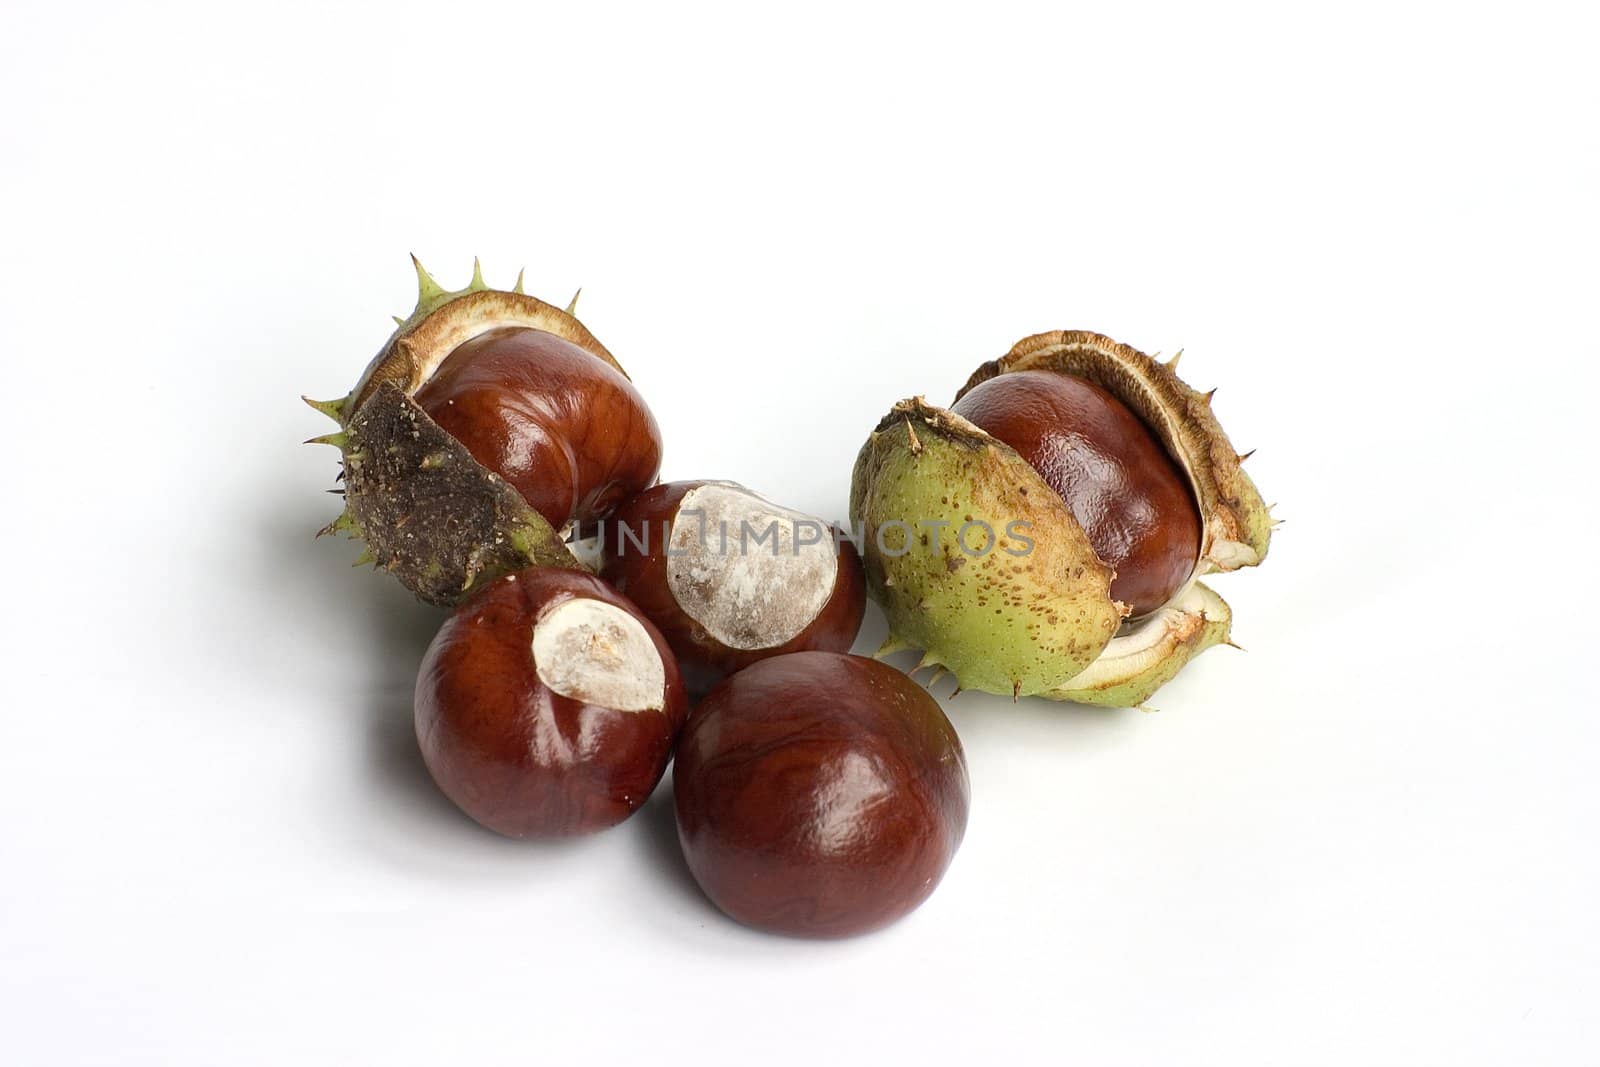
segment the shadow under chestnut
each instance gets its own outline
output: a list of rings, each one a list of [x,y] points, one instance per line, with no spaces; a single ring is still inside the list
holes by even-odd
[[[934,669],[915,670],[921,654],[917,652],[898,652],[885,658],[887,663],[908,674],[936,698],[961,737],[974,778],[982,772],[977,764],[990,756],[1001,759],[1010,751],[1043,747],[1060,750],[1064,756],[1077,759],[1098,747],[1109,747],[1125,742],[1141,724],[1138,719],[1146,713],[1131,709],[1108,709],[1028,697],[1014,702],[1010,697],[968,690],[952,696],[956,683],[948,672],[930,685]],[[889,629],[879,605],[869,602],[862,630],[851,651],[856,655],[870,656],[881,645]]]
[[[662,888],[671,892],[673,904],[683,909],[689,917],[702,922],[728,922],[701,891],[686,862],[679,841],[672,785],[671,766],[649,799],[623,826]]]
[[[350,565],[359,551],[352,542],[312,536],[322,523],[308,507],[263,518],[268,543],[266,564],[285,584],[284,594],[323,611],[337,611],[343,625],[361,634],[348,645],[361,651],[350,667],[348,688],[328,703],[352,717],[351,727],[361,734],[361,763],[351,770],[372,800],[357,818],[332,820],[328,825],[353,835],[357,844],[386,862],[435,877],[483,881],[511,871],[524,875],[553,856],[581,852],[585,839],[552,842],[516,841],[484,829],[457,808],[439,789],[428,772],[415,736],[413,699],[418,666],[447,612],[422,603],[392,578]]]

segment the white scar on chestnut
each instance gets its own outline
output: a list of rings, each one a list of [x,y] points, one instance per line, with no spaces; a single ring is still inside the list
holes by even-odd
[[[838,553],[831,531],[814,517],[779,506],[739,486],[710,483],[691,489],[681,501],[669,539],[666,565],[668,586],[683,611],[715,639],[733,650],[756,650],[776,647],[791,641],[818,617],[833,591],[838,574]]]
[[[541,615],[533,628],[531,649],[537,674],[544,685],[565,698],[625,712],[660,711],[664,707],[665,675],[659,651],[639,621],[613,604],[586,598],[573,598],[555,605]]]

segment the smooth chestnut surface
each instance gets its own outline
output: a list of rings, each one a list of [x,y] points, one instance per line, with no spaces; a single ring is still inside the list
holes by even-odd
[[[767,657],[806,650],[848,652],[858,633],[865,610],[865,582],[860,555],[850,541],[819,520],[774,505],[736,483],[689,481],[657,485],[628,501],[603,524],[602,577],[630,598],[667,638],[691,694],[702,694],[723,678]],[[755,513],[770,507],[780,513],[777,541],[739,541],[740,517],[729,517],[725,526],[706,516],[703,498],[693,495],[706,487],[723,500],[746,498]],[[792,542],[794,520],[808,521],[826,532],[826,543],[796,549]],[[693,536],[669,552],[668,531],[681,522]],[[763,529],[766,521],[757,519],[751,527]]]
[[[914,910],[937,886],[962,840],[968,817],[969,783],[960,739],[934,699],[907,676],[876,660],[825,652],[801,652],[764,660],[725,680],[700,703],[678,744],[674,773],[675,802],[680,839],[689,867],[705,893],[727,915],[753,927],[796,936],[839,937],[877,929]]]
[[[502,327],[478,335],[454,349],[415,395],[416,402],[447,432],[464,444],[480,464],[505,478],[558,530],[570,521],[586,522],[604,516],[623,500],[653,483],[659,470],[662,446],[658,424],[632,383],[611,365],[555,334],[524,327]]]
[[[418,677],[415,695],[416,731],[427,767],[440,788],[467,814],[487,828],[512,837],[557,837],[594,831],[619,823],[644,803],[661,777],[687,713],[687,696],[664,639],[629,602],[593,576],[573,571],[538,568],[502,578],[460,607],[446,622],[428,649]],[[582,697],[583,690],[608,690],[633,708],[616,707]],[[535,662],[540,645],[556,648],[551,663]],[[594,627],[564,625],[567,616],[604,624]]]
[[[1052,371],[1018,371],[991,378],[966,393],[951,409],[1018,452],[1063,499],[1086,533],[1098,556],[1117,571],[1110,590],[1112,597],[1132,606],[1132,617],[1142,617],[1164,606],[1189,581],[1197,561],[1201,538],[1199,510],[1186,475],[1145,424],[1109,392],[1089,382]]]

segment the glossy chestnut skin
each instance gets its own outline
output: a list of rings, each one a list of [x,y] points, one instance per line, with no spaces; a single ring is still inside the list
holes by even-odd
[[[415,695],[416,732],[427,767],[438,785],[464,812],[485,827],[513,838],[559,837],[601,830],[622,821],[642,805],[662,776],[687,714],[687,697],[665,641],[626,599],[589,574],[569,570],[535,569],[501,578],[456,610],[429,646],[419,673]],[[622,711],[563,696],[544,682],[536,669],[532,647],[535,623],[548,611],[580,597],[612,605],[636,619],[662,662],[661,710]]]
[[[690,869],[707,896],[730,917],[753,927],[790,935],[821,938],[853,935],[882,927],[915,909],[937,886],[963,838],[968,816],[969,783],[960,740],[935,700],[920,686],[889,666],[870,659],[824,652],[802,652],[764,660],[725,680],[697,707],[677,746],[673,789],[681,844]]]
[[[505,478],[558,530],[570,521],[587,522],[609,513],[618,503],[654,482],[660,468],[662,444],[659,428],[640,394],[621,372],[578,346],[551,333],[524,327],[502,327],[482,333],[455,348],[414,396],[417,403],[447,432],[464,444],[480,464]]]
[[[848,538],[828,536],[837,541],[837,571],[828,596],[815,617],[790,639],[760,648],[737,648],[721,641],[684,609],[669,582],[665,529],[677,520],[684,498],[698,487],[717,485],[749,492],[734,483],[684,481],[657,485],[626,502],[603,525],[604,549],[600,575],[631,599],[667,638],[691,694],[702,695],[721,679],[765,658],[787,653],[811,650],[842,652],[849,651],[860,629],[865,609],[865,581],[860,555]],[[633,532],[633,539],[623,536],[623,529]]]
[[[1018,452],[1064,500],[1086,532],[1097,555],[1117,572],[1110,589],[1111,597],[1131,605],[1133,618],[1142,617],[1161,608],[1189,581],[1198,559],[1201,537],[1199,510],[1186,475],[1145,424],[1109,392],[1087,381],[1051,371],[1033,370],[1001,374],[968,391],[951,409]]]

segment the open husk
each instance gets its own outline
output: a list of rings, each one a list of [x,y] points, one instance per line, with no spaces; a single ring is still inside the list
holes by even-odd
[[[413,256],[418,278],[418,300],[410,316],[402,319],[349,394],[339,401],[306,401],[341,425],[338,431],[312,440],[340,448],[345,511],[321,532],[343,532],[367,543],[361,560],[389,570],[424,601],[448,607],[499,576],[531,566],[582,567],[561,536],[510,484],[477,462],[466,448],[443,430],[412,399],[450,353],[469,339],[502,326],[530,327],[560,336],[625,374],[619,364],[572,313],[576,300],[564,310],[523,293],[521,276],[512,291],[489,289],[475,260],[472,280],[463,290],[444,290]]]
[[[959,687],[1015,696],[1032,695],[1109,706],[1139,706],[1205,648],[1228,641],[1232,615],[1217,594],[1193,580],[1164,607],[1136,624],[1122,625],[1128,609],[1109,598],[1110,570],[1095,555],[1085,534],[1062,500],[1017,452],[959,416],[916,397],[896,404],[879,423],[858,455],[852,480],[851,519],[860,531],[869,590],[885,611],[891,630],[881,654],[907,648],[925,650],[924,661],[954,673]],[[1176,375],[1177,358],[1165,363],[1096,333],[1057,330],[1023,339],[1004,356],[981,365],[955,398],[998,374],[1041,369],[1083,378],[1109,391],[1146,423],[1188,478],[1203,523],[1195,576],[1256,565],[1267,555],[1274,520],[1211,409],[1211,393],[1196,392]],[[999,531],[1020,520],[1033,549],[1025,554],[994,553],[984,559],[961,559],[949,553],[887,551],[877,533],[885,523],[932,521],[961,525],[978,519]]]
[[[1230,607],[1204,584],[1195,581],[1158,611],[1113,639],[1089,667],[1060,687],[1041,694],[1050,699],[1108,707],[1142,707],[1158,689],[1172,679],[1196,656],[1215,645],[1229,643],[1232,617]]]

